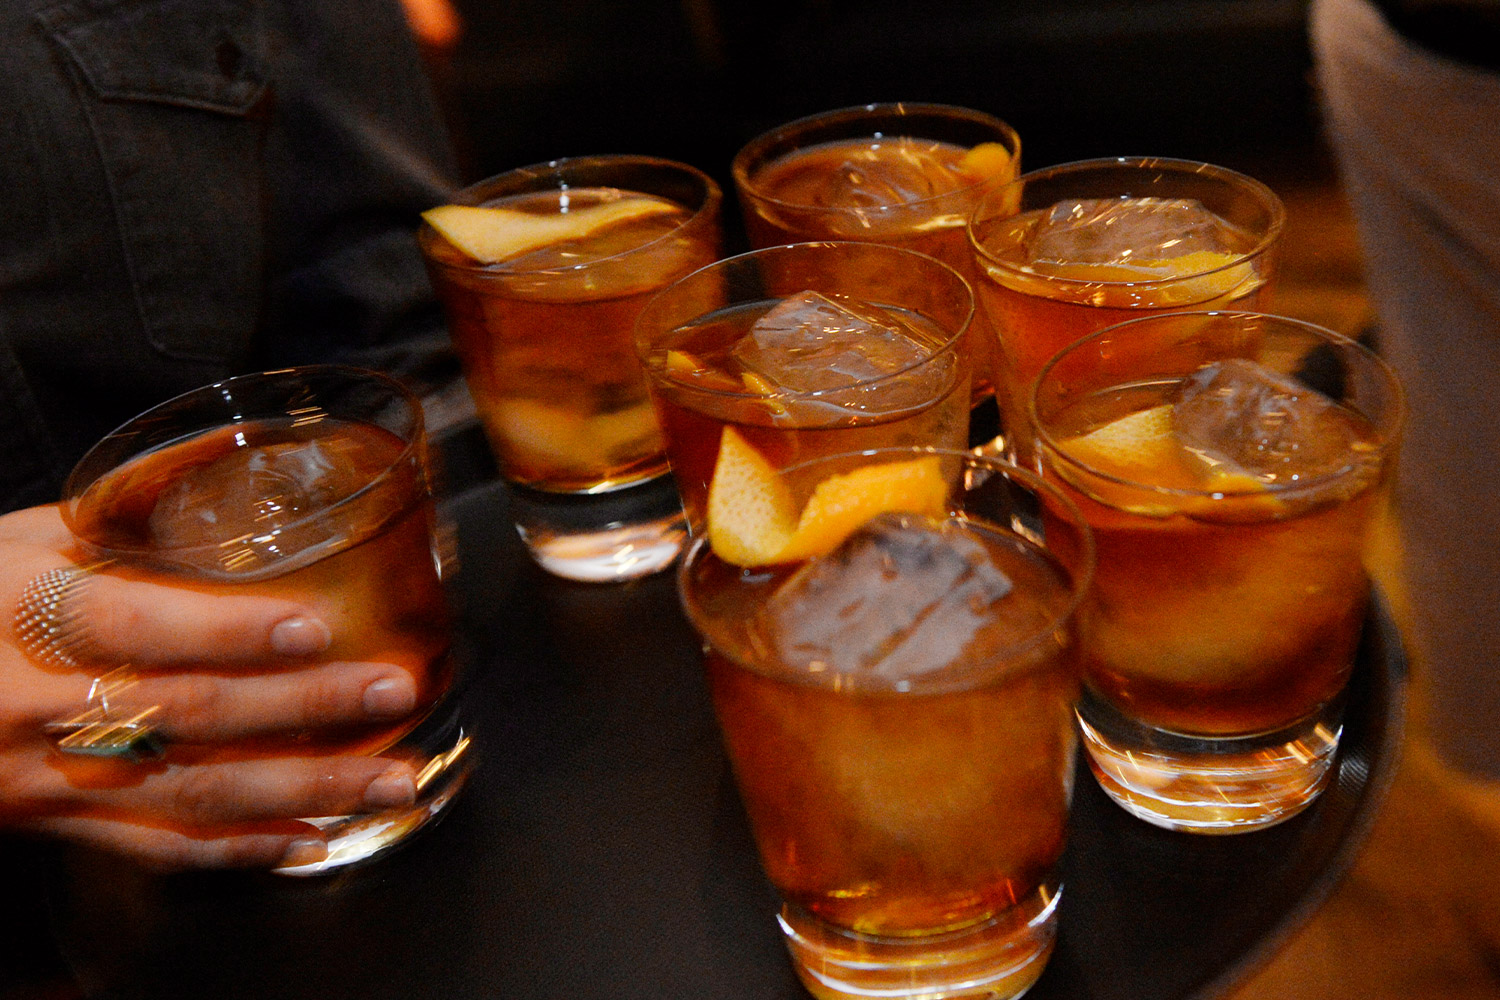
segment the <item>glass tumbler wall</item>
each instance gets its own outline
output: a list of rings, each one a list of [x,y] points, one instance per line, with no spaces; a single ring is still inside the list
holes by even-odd
[[[409,754],[420,769],[418,802],[407,809],[352,816],[311,818],[328,836],[327,860],[282,872],[307,875],[367,860],[400,842],[440,812],[463,783],[467,744],[451,697],[450,620],[444,591],[420,402],[392,380],[357,368],[312,367],[233,378],[178,397],[133,419],[94,447],[75,468],[64,490],[64,519],[89,556],[106,563],[99,572],[213,593],[281,597],[309,605],[338,626],[324,656],[330,660],[397,663],[417,680],[417,711],[401,722],[265,737],[223,750],[172,743],[165,752],[229,760],[278,754]]]
[[[815,457],[851,450],[917,444],[958,448],[968,443],[970,367],[965,334],[975,306],[967,284],[953,269],[925,255],[875,244],[815,243],[771,248],[720,261],[677,282],[650,302],[637,322],[637,345],[666,436],[672,471],[693,532],[705,524],[709,483],[730,436],[740,453],[780,469]]]
[[[1025,457],[1030,448],[1024,410],[1030,386],[1044,364],[1067,345],[1107,326],[1154,312],[1228,308],[1266,310],[1286,211],[1270,188],[1247,176],[1203,163],[1159,158],[1114,158],[1075,162],[1032,172],[987,196],[971,218],[968,231],[980,273],[975,288],[981,308],[998,334],[1000,378],[1010,385],[1004,421],[1010,428],[1012,455]]]
[[[1357,343],[1298,320],[1239,312],[1171,314],[1119,324],[1068,347],[1042,371],[1032,405],[1045,474],[1073,496],[1095,532],[1099,565],[1083,616],[1085,687],[1078,711],[1093,773],[1108,794],[1133,814],[1166,828],[1228,834],[1278,823],[1306,807],[1325,787],[1340,735],[1340,698],[1353,664],[1370,592],[1362,550],[1393,473],[1403,409],[1401,390],[1387,366]]]
[[[962,107],[908,102],[846,108],[800,119],[762,134],[739,151],[732,164],[732,174],[752,248],[816,240],[848,240],[877,242],[925,253],[947,263],[972,283],[976,280],[975,263],[963,227],[984,195],[1019,175],[1021,142],[1013,128],[994,116]],[[982,317],[977,317],[971,335],[976,401],[990,390],[992,333]],[[891,274],[892,281],[911,280],[900,274]]]
[[[554,161],[509,172],[461,191],[455,205],[429,212],[419,237],[479,414],[513,499],[513,515],[530,551],[543,567],[561,576],[586,580],[625,579],[661,570],[674,560],[683,540],[681,511],[669,481],[661,434],[631,342],[634,321],[649,298],[668,284],[719,257],[721,192],[711,179],[692,167],[646,156],[597,156]]]
[[[1077,683],[1073,614],[1087,585],[1091,554],[1087,528],[1066,500],[1035,477],[991,458],[925,449],[895,449],[826,458],[777,475],[798,510],[815,507],[812,497],[879,480],[907,484],[930,475],[937,486],[927,502],[874,516],[828,552],[785,564],[745,568],[720,560],[713,534],[694,543],[678,576],[684,607],[705,642],[706,664],[718,720],[765,871],[783,899],[779,920],[798,975],[817,997],[1014,997],[1036,981],[1053,947],[1061,888],[1056,867],[1064,845],[1077,737],[1072,715]]]

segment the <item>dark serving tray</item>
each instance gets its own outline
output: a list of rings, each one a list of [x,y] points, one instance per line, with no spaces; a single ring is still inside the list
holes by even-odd
[[[699,663],[698,642],[679,611],[672,574],[611,586],[571,584],[542,574],[526,557],[507,518],[504,489],[492,485],[465,492],[447,506],[459,529],[467,675],[464,699],[481,760],[469,788],[446,820],[382,863],[325,879],[302,880],[233,872],[152,877],[112,858],[76,849],[58,852],[46,877],[54,934],[84,991],[105,997],[413,1000],[494,997],[509,1000],[805,1000],[774,924],[775,897],[760,871],[714,723]],[[1030,999],[1164,1000],[1218,997],[1259,966],[1332,890],[1369,827],[1395,763],[1407,679],[1400,643],[1382,607],[1372,613],[1351,685],[1336,781],[1311,809],[1279,827],[1229,838],[1175,834],[1146,825],[1113,806],[1081,767],[1068,852],[1059,947]]]

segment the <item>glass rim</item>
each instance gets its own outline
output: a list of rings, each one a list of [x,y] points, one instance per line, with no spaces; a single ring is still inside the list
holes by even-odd
[[[915,445],[888,447],[837,453],[806,460],[778,471],[779,478],[820,465],[836,465],[847,460],[888,456],[892,458],[932,455],[941,458],[958,459],[967,469],[977,464],[1001,474],[1061,507],[1082,542],[1083,571],[1075,576],[1070,567],[1062,566],[1068,579],[1070,594],[1065,605],[1027,636],[1006,645],[996,658],[1007,658],[1021,654],[1046,641],[1070,620],[1075,620],[1091,588],[1096,569],[1097,550],[1092,527],[1077,506],[1062,490],[1036,473],[996,456],[965,450]],[[710,540],[706,531],[688,545],[679,561],[676,573],[679,602],[694,629],[722,654],[739,662],[741,658],[713,642],[688,596],[686,581],[692,567],[703,559]],[[1028,542],[1047,550],[1046,542],[1026,537]],[[941,685],[911,693],[925,693],[942,689]],[[1004,530],[1017,534],[1011,527],[999,526]],[[988,523],[986,518],[977,518],[978,523]]]
[[[645,341],[640,328],[642,320],[649,314],[656,301],[670,294],[675,288],[716,269],[742,265],[751,259],[792,251],[806,252],[814,248],[830,250],[857,248],[857,252],[886,253],[909,257],[938,266],[945,273],[956,279],[967,293],[968,305],[962,321],[954,332],[924,313],[908,310],[928,319],[948,336],[922,359],[902,368],[866,379],[854,380],[836,387],[808,392],[789,390],[774,392],[753,392],[703,386],[668,378],[664,380],[703,396],[731,399],[817,400],[858,389],[873,387],[916,371],[949,354],[956,354],[973,322],[977,309],[976,296],[968,281],[952,266],[927,254],[886,244],[857,241],[810,241],[759,248],[715,261],[683,276],[659,291],[646,305],[637,318],[634,340],[638,358],[644,363],[662,348]],[[678,324],[673,329],[738,304],[732,302]],[[821,295],[838,296],[843,294],[807,289]]]
[[[425,252],[423,256],[428,262],[445,270],[472,275],[476,273],[502,278],[556,274],[572,274],[615,262],[651,250],[719,211],[723,202],[723,193],[718,183],[704,171],[688,163],[645,154],[593,154],[552,159],[514,168],[473,183],[453,192],[446,204],[470,204],[460,200],[470,193],[507,178],[532,175],[541,180],[567,170],[595,166],[622,165],[673,170],[702,184],[704,192],[703,204],[693,208],[662,196],[627,188],[616,188],[625,192],[661,197],[690,211],[690,215],[670,230],[646,242],[607,256],[567,265],[526,268],[506,268],[506,261],[487,264],[477,261],[457,262],[439,259]],[[419,246],[436,239],[447,242],[427,221],[421,220],[418,230]],[[509,196],[569,189],[567,183],[533,187],[514,192]]]
[[[381,386],[403,403],[411,415],[412,425],[409,434],[403,437],[401,449],[358,489],[323,508],[267,530],[267,535],[279,535],[318,522],[359,503],[394,477],[396,470],[415,461],[424,445],[425,419],[420,399],[405,385],[385,373],[350,365],[320,364],[275,369],[232,376],[180,393],[126,420],[90,447],[69,472],[61,494],[61,515],[71,535],[83,545],[97,552],[126,555],[151,551],[178,554],[213,551],[222,548],[224,541],[198,545],[105,547],[76,534],[76,509],[88,489],[125,463],[168,446],[188,441],[205,433],[248,421],[241,417],[223,419],[197,427],[138,450],[88,478],[81,475],[86,464],[111,440],[132,433],[131,428],[140,422],[163,414],[168,410],[216,396],[222,399],[236,386],[253,386],[309,376],[355,380]]]
[[[1141,156],[1121,156],[1077,160],[1029,171],[997,187],[980,201],[966,222],[965,229],[969,245],[986,267],[992,266],[1005,272],[1070,287],[1132,288],[1155,289],[1198,279],[1238,267],[1265,255],[1275,246],[1285,229],[1288,214],[1283,201],[1268,185],[1242,172],[1203,161],[1169,157]],[[1213,178],[1248,190],[1269,210],[1270,222],[1265,233],[1254,246],[1225,263],[1211,268],[1168,277],[1121,281],[1050,275],[998,257],[978,239],[976,228],[991,202],[1006,196],[1013,190],[1023,190],[1027,182],[1090,172],[1104,169],[1161,170],[1176,174]]]
[[[1063,464],[1109,484],[1123,486],[1144,494],[1191,499],[1238,499],[1270,495],[1295,500],[1305,493],[1314,493],[1350,475],[1353,467],[1347,464],[1337,470],[1311,478],[1281,483],[1263,483],[1260,487],[1223,489],[1169,487],[1140,481],[1101,470],[1063,451],[1048,426],[1039,419],[1037,408],[1041,387],[1054,369],[1070,355],[1104,339],[1129,333],[1129,329],[1144,324],[1170,323],[1207,318],[1268,321],[1295,328],[1320,339],[1367,364],[1390,391],[1395,405],[1383,421],[1359,411],[1380,436],[1381,476],[1388,475],[1391,465],[1390,455],[1398,447],[1406,413],[1406,396],[1403,384],[1388,362],[1357,340],[1309,321],[1275,314],[1243,310],[1183,311],[1132,318],[1088,334],[1058,351],[1047,361],[1031,384],[1025,402],[1026,413],[1042,451]],[[1335,399],[1337,406],[1352,408]]]
[[[809,126],[834,126],[880,115],[896,117],[949,116],[996,128],[1013,159],[1018,160],[1022,153],[1021,136],[1009,123],[990,113],[958,105],[928,102],[881,102],[834,109],[797,118],[760,133],[740,148],[731,162],[731,176],[737,188],[766,204],[781,209],[812,214],[849,214],[857,210],[846,206],[822,206],[782,200],[765,194],[753,182],[748,160],[779,139]],[[857,208],[858,212],[865,215],[911,211],[941,200],[953,198],[987,186],[995,186],[993,178],[916,200]],[[915,134],[884,134],[873,132],[866,136],[850,136],[852,142],[863,138],[888,140],[926,138]],[[809,145],[793,147],[787,153],[813,148]]]

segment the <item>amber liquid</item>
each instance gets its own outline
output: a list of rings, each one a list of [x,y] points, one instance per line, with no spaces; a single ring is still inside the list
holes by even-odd
[[[717,259],[717,228],[685,226],[693,213],[669,202],[669,211],[611,225],[580,240],[557,244],[493,266],[478,265],[428,229],[421,234],[432,280],[443,304],[472,395],[504,475],[512,481],[548,492],[586,492],[628,485],[666,471],[662,439],[632,342],[633,326],[645,303],[668,283]],[[644,195],[610,189],[574,188],[500,198],[489,205],[543,215]]]
[[[1063,848],[1074,750],[1072,707],[1077,685],[1073,645],[1049,639],[963,675],[962,682],[898,691],[899,677],[878,686],[797,670],[750,651],[748,633],[758,608],[790,572],[742,573],[707,554],[687,572],[684,584],[707,620],[707,666],[716,712],[764,866],[784,899],[837,926],[877,935],[929,934],[966,927],[999,914],[1032,895],[1051,874]],[[1028,602],[1016,619],[1035,623],[1056,622],[1070,595],[1066,575],[1048,556],[1015,537],[972,524],[968,528],[1017,587],[1008,600]]]
[[[1346,474],[1305,493],[1267,492],[1211,498],[1207,484],[1197,496],[1149,493],[1081,474],[1046,454],[1046,473],[1075,501],[1094,532],[1098,565],[1082,616],[1086,684],[1138,721],[1185,736],[1245,736],[1275,731],[1304,718],[1331,701],[1347,683],[1366,609],[1369,582],[1362,561],[1363,540],[1384,490],[1379,465],[1352,465]],[[1166,389],[1117,392],[1084,401],[1049,425],[1057,441],[1162,401]],[[1376,433],[1360,415],[1341,409],[1354,437],[1376,445]]]
[[[969,376],[964,357],[953,347],[941,347],[951,337],[918,316],[904,314],[909,330],[925,331],[924,346],[932,348],[932,357],[910,376],[820,395],[750,395],[744,388],[743,371],[731,353],[756,319],[776,303],[766,302],[725,310],[674,332],[654,345],[646,363],[653,374],[654,397],[668,443],[672,472],[693,531],[704,526],[708,492],[724,428],[730,425],[775,468],[781,469],[819,457],[867,449],[917,445],[962,449],[968,440]],[[699,367],[690,373],[675,374],[667,368],[669,351],[692,357]]]
[[[990,221],[975,231],[975,237],[990,255],[1010,265],[1004,268],[975,257],[981,272],[973,284],[980,306],[998,335],[997,365],[1004,387],[1006,425],[1013,430],[1025,427],[1026,394],[1046,363],[1059,352],[1081,338],[1118,323],[1160,313],[1225,309],[1262,310],[1268,305],[1269,258],[1257,259],[1246,266],[1243,280],[1229,283],[1188,278],[1141,283],[1068,281],[1049,277],[1044,264],[1036,264],[1034,273],[1019,273],[1016,268],[1031,266],[1024,248],[1030,233],[1047,209]],[[1251,239],[1226,225],[1222,233],[1225,242],[1247,253],[1253,246]]]
[[[762,166],[749,180],[754,196],[745,199],[745,224],[752,247],[821,240],[848,240],[886,244],[929,255],[955,269],[974,288],[980,277],[965,229],[968,219],[986,193],[1015,177],[1014,170],[997,177],[967,176],[959,167],[967,148],[928,140],[871,138],[833,142],[798,150]],[[915,162],[906,154],[913,146],[921,152],[922,160],[943,165],[927,171],[925,185],[912,190],[925,196],[913,202],[880,199],[878,195],[831,191],[831,180],[850,162],[869,164],[877,172],[883,160],[905,165]],[[977,309],[969,337],[974,364],[974,396],[976,401],[990,391],[994,334],[986,318]],[[889,275],[888,301],[901,301],[911,274],[894,272]]]
[[[450,616],[434,554],[434,510],[420,467],[397,436],[371,425],[326,419],[317,422],[255,421],[213,431],[140,455],[96,482],[82,495],[71,517],[74,534],[98,556],[114,559],[104,573],[215,595],[260,596],[298,601],[333,627],[332,643],[316,661],[372,661],[401,665],[417,680],[419,710],[403,722],[284,734],[212,749],[214,759],[273,754],[368,754],[388,749],[415,725],[450,685]],[[273,544],[260,544],[232,534],[207,547],[173,551],[152,543],[161,536],[163,497],[216,476],[216,463],[239,460],[248,452],[312,441],[339,464],[337,483],[370,483],[365,494],[326,510],[309,510]],[[266,513],[288,504],[282,485],[270,476],[244,494]],[[200,757],[194,748],[174,744],[171,754]]]

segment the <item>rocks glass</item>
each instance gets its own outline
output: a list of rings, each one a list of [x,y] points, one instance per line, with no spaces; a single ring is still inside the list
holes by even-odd
[[[709,485],[726,434],[733,434],[773,466],[786,467],[814,457],[852,450],[914,444],[959,448],[968,442],[970,363],[965,334],[973,312],[973,298],[961,276],[932,257],[873,243],[811,243],[769,248],[717,262],[668,287],[645,308],[636,327],[637,346],[666,435],[672,471],[694,533],[704,526]]]
[[[817,997],[1014,998],[1037,980],[1053,948],[1061,889],[1056,867],[1064,845],[1077,737],[1071,713],[1077,688],[1074,613],[1088,584],[1091,556],[1088,529],[1068,501],[1038,478],[991,458],[955,451],[892,449],[829,457],[782,471],[779,480],[800,508],[823,484],[851,475],[860,480],[926,462],[938,483],[931,512],[877,515],[830,553],[781,565],[743,569],[720,560],[708,539],[695,540],[678,575],[684,609],[703,638],[713,702],[763,865],[783,901],[778,919],[799,977]]]
[[[1065,346],[1104,327],[1153,312],[1225,308],[1264,309],[1275,272],[1275,256],[1286,215],[1279,198],[1262,183],[1244,175],[1205,163],[1159,158],[1110,158],[1075,162],[1027,173],[1015,182],[988,195],[975,212],[967,228],[979,271],[975,291],[981,307],[999,338],[998,381],[1009,455],[1026,459],[1031,444],[1024,414],[1030,386],[1044,363]]]
[[[564,159],[514,170],[469,187],[457,195],[456,204],[427,212],[419,239],[485,430],[511,494],[512,514],[529,551],[542,567],[562,577],[588,581],[624,580],[659,571],[674,562],[684,538],[681,510],[669,479],[661,434],[632,345],[632,330],[643,305],[663,287],[719,257],[721,192],[711,179],[691,166],[649,157],[616,155]]]
[[[1237,833],[1281,822],[1308,806],[1325,787],[1340,735],[1341,695],[1353,665],[1370,590],[1361,551],[1393,474],[1403,414],[1403,394],[1390,368],[1358,343],[1302,321],[1244,312],[1155,315],[1110,327],[1067,348],[1041,370],[1031,407],[1044,474],[1074,499],[1095,532],[1099,565],[1082,616],[1085,684],[1078,711],[1091,768],[1106,792],[1128,811],[1161,827],[1203,833]]]
[[[203,748],[173,744],[165,752],[228,760],[267,755],[378,754],[411,756],[418,767],[418,800],[411,807],[359,815],[307,818],[328,836],[327,860],[280,872],[311,875],[370,860],[401,842],[443,811],[461,786],[470,760],[453,698],[450,616],[444,589],[420,402],[397,383],[373,372],[333,366],[314,366],[232,378],[179,396],[134,418],[92,448],[72,472],[64,491],[64,518],[89,557],[109,563],[98,571],[218,594],[289,598],[311,606],[336,627],[331,645],[318,656],[331,660],[399,663],[417,679],[417,710],[402,721],[260,737],[241,746]]]
[[[1020,174],[1021,142],[1014,129],[1000,119],[976,110],[940,104],[900,102],[846,108],[814,115],[779,126],[755,138],[737,153],[731,168],[750,244],[757,248],[814,240],[851,240],[883,243],[928,254],[951,266],[973,285],[978,277],[965,232],[966,222],[984,196]],[[974,395],[976,404],[991,391],[992,332],[981,314],[972,325],[970,351],[975,363]],[[890,275],[892,281],[909,280],[900,273]]]

